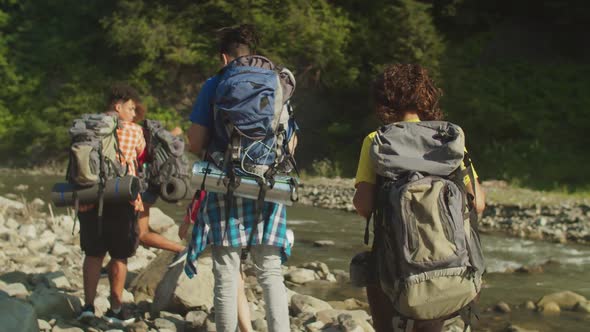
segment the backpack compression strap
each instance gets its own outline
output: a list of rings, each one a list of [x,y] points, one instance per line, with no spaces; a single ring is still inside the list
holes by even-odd
[[[469,153],[465,151],[463,162],[466,168],[465,171],[470,180],[470,184],[472,188],[473,192],[473,201],[472,205],[473,207],[470,212],[470,216],[471,226],[477,230],[478,226],[478,217],[476,209],[477,199],[477,192],[476,185],[475,181],[476,181],[474,174],[472,162]]]

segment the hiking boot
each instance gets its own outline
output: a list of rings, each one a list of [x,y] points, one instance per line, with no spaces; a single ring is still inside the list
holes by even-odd
[[[128,311],[123,308],[117,313],[116,313],[111,309],[109,308],[105,314],[104,313],[103,317],[108,323],[123,326],[125,326],[132,323],[136,320]]]
[[[171,268],[185,261],[187,254],[188,248],[184,248],[181,252],[178,252],[174,257],[171,262],[168,266],[168,268]]]
[[[95,309],[93,305],[87,304],[83,306],[79,315],[77,318],[77,320],[84,322],[88,321],[95,317]]]

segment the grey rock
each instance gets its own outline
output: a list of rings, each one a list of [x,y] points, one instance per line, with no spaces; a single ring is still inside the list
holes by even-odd
[[[146,332],[150,330],[149,325],[145,322],[142,320],[139,321],[127,326],[126,328],[128,332]]]
[[[510,313],[511,311],[511,309],[509,305],[505,302],[501,301],[502,302],[498,302],[494,307],[494,309],[496,312],[503,313]]]
[[[60,256],[64,256],[70,253],[72,250],[71,248],[67,247],[60,242],[56,242],[53,246],[52,251],[51,250],[52,255],[59,257]]]
[[[46,321],[41,319],[37,319],[38,325],[40,332],[49,332],[52,330],[52,326]]]
[[[206,312],[202,311],[191,311],[186,314],[185,319],[187,323],[188,327],[193,328],[197,328],[197,329],[205,326],[208,315]]]
[[[536,308],[536,306],[534,302],[530,301],[526,301],[524,305],[525,308],[529,310],[535,310]]]
[[[65,275],[63,271],[56,271],[58,272],[48,273],[43,276],[45,282],[50,288],[65,289],[71,289],[71,285],[68,279]]]
[[[159,209],[151,206],[149,213],[150,212],[149,228],[154,232],[161,234],[171,227],[175,225],[175,223],[173,219],[165,214]]]
[[[314,244],[315,247],[321,247],[334,246],[335,244],[335,242],[331,240],[317,240],[319,241],[315,241]]]
[[[23,210],[25,207],[23,203],[7,198],[0,196],[0,209],[8,209]]]
[[[3,331],[11,331],[34,332],[39,331],[39,326],[37,320],[37,315],[33,307],[29,304],[18,299],[12,298],[0,292],[0,320]]]
[[[152,305],[152,311],[158,311],[168,310],[175,311],[186,311],[193,308],[203,308],[208,311],[213,307],[213,293],[214,279],[212,271],[212,259],[209,257],[203,257],[198,260],[198,274],[190,280],[183,271],[184,267],[180,264],[166,271],[155,292],[154,301]]]
[[[573,309],[574,306],[579,302],[585,302],[588,300],[583,296],[578,294],[570,291],[565,291],[559,292],[543,296],[539,302],[537,303],[537,307],[543,308],[546,304],[552,302],[558,305],[560,309],[569,310]]]
[[[38,316],[42,318],[58,316],[65,318],[75,318],[77,313],[81,310],[81,302],[78,297],[66,294],[54,289],[49,289],[41,287],[33,292],[34,293],[30,295],[29,300],[35,309]]]
[[[22,299],[26,299],[26,298],[29,294],[29,292],[25,286],[21,283],[12,283],[14,284],[9,284],[3,287],[0,287],[0,290],[6,292],[9,296],[18,298]]]
[[[544,304],[539,306],[543,314],[548,315],[559,314],[561,310],[558,304],[554,302],[545,302]]]
[[[171,331],[177,331],[177,328],[175,323],[167,319],[163,318],[159,318],[155,319],[154,324],[155,325],[157,329],[161,331],[165,329]]]
[[[533,330],[525,329],[516,325],[512,325],[512,324],[508,326],[505,331],[508,332],[538,332],[538,330]]]
[[[321,310],[333,309],[327,302],[305,295],[297,294],[292,296],[291,301],[291,309],[294,315],[297,316],[301,313],[310,313],[314,314]]]
[[[23,237],[29,240],[32,240],[37,239],[37,230],[35,226],[36,225],[28,224],[24,224],[26,225],[21,225],[18,230],[18,234]]]
[[[76,327],[70,326],[65,323],[61,323],[53,327],[52,332],[84,332],[84,330],[78,327]]]
[[[587,302],[579,302],[574,306],[573,310],[577,312],[580,312],[589,314],[590,312],[590,301],[585,301]]]
[[[258,318],[252,322],[252,326],[255,331],[262,332],[267,332],[268,330],[268,328],[266,320],[263,318]]]
[[[315,271],[303,268],[298,268],[285,274],[285,280],[295,283],[299,284],[303,284],[307,282],[312,281],[316,279],[316,275]]]

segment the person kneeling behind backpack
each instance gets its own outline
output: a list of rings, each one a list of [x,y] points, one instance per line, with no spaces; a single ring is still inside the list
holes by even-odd
[[[442,91],[435,87],[426,70],[418,65],[397,64],[388,66],[376,79],[374,89],[377,116],[384,125],[366,137],[362,146],[355,183],[356,190],[353,203],[358,213],[367,219],[365,241],[368,245],[370,216],[374,216],[374,238],[369,264],[367,294],[376,331],[442,331],[444,320],[460,314],[467,326],[480,290],[484,267],[476,221],[485,208],[485,197],[465,149],[464,134],[460,127],[443,121],[438,105]]]

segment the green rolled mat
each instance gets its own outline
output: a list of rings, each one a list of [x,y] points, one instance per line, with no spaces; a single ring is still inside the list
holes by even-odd
[[[73,206],[77,197],[80,204],[86,204],[97,203],[99,198],[99,186],[95,185],[88,187],[77,186],[69,183],[57,183],[52,187],[51,198],[54,204],[59,207],[68,206]],[[103,196],[105,203],[116,203],[134,200],[138,195],[140,188],[139,179],[134,176],[128,175],[123,177],[119,177],[108,180],[105,184]]]

